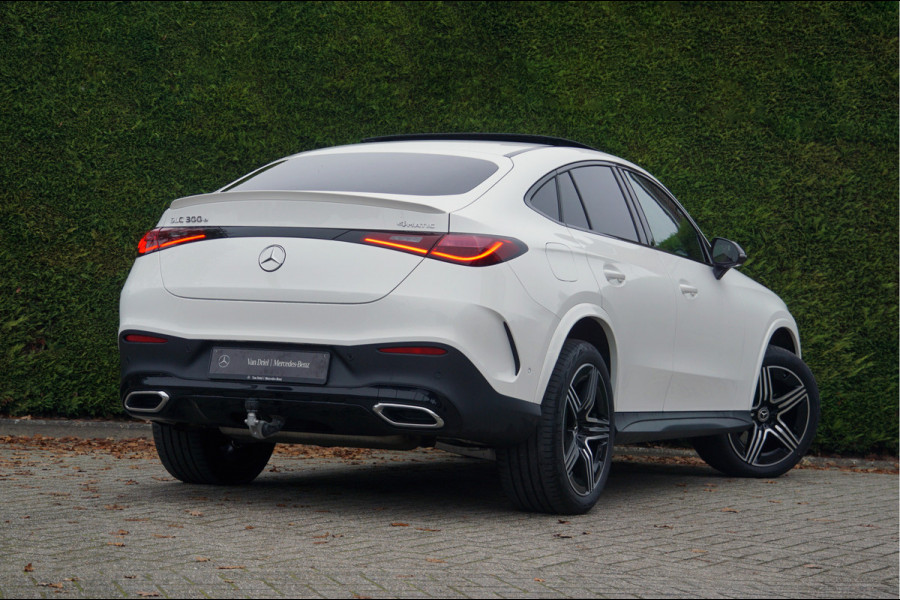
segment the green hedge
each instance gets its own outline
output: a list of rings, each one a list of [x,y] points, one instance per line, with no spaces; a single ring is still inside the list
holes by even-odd
[[[825,411],[816,446],[822,450],[896,453],[898,438],[898,8],[896,3],[274,3],[69,3],[0,3],[0,331],[0,411],[9,414],[118,415],[116,334],[118,294],[135,255],[135,243],[175,197],[212,190],[263,163],[293,152],[389,133],[447,131],[508,131],[569,137],[630,159],[654,173],[675,192],[709,235],[737,239],[752,256],[743,271],[781,294],[800,323],[805,356],[820,382]]]

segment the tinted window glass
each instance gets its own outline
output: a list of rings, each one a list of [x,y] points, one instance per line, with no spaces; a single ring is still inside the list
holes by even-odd
[[[352,153],[302,156],[282,162],[230,187],[225,191],[272,190],[290,190],[356,192],[432,196],[462,194],[472,190],[498,170],[498,166],[493,162],[466,157],[430,154],[396,153]]]
[[[594,166],[575,168],[570,172],[575,182],[587,212],[592,229],[597,232],[637,242],[637,233],[624,197],[612,171],[610,167]]]
[[[557,191],[555,178],[552,178],[547,182],[532,196],[531,201],[532,206],[540,212],[554,220],[559,221],[559,211]]]
[[[644,177],[630,172],[626,172],[645,215],[652,234],[652,245],[671,253],[704,262],[704,257],[697,233],[686,217],[678,207],[661,189]]]
[[[560,201],[562,209],[563,220],[566,224],[589,230],[590,226],[575,187],[569,175],[566,173],[558,177]]]

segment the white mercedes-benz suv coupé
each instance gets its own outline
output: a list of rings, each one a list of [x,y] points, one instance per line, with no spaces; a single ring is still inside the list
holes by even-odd
[[[188,483],[248,483],[262,471],[277,442],[384,448],[437,447],[496,456],[503,488],[522,509],[569,514],[585,512],[595,504],[609,474],[614,443],[690,437],[705,462],[730,475],[774,477],[793,467],[810,447],[820,414],[816,382],[801,358],[797,325],[778,296],[735,270],[746,258],[739,244],[718,237],[709,242],[675,198],[654,177],[636,165],[575,142],[540,136],[496,134],[438,134],[377,137],[363,143],[304,152],[273,162],[215,192],[176,199],[139,243],[139,253],[120,297],[121,399],[129,415],[151,420],[160,460],[173,476]]]

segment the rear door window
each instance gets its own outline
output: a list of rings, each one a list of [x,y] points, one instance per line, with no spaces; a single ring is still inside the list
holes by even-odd
[[[635,242],[639,241],[636,228],[622,191],[611,168],[603,166],[588,166],[573,169],[569,172],[574,180],[586,210],[592,231]]]

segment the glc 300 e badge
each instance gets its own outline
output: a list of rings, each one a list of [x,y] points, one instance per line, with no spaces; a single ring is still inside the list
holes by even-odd
[[[272,245],[265,248],[259,255],[259,264],[262,269],[268,272],[272,272],[278,269],[284,264],[286,257],[286,253],[283,247],[279,245]]]

